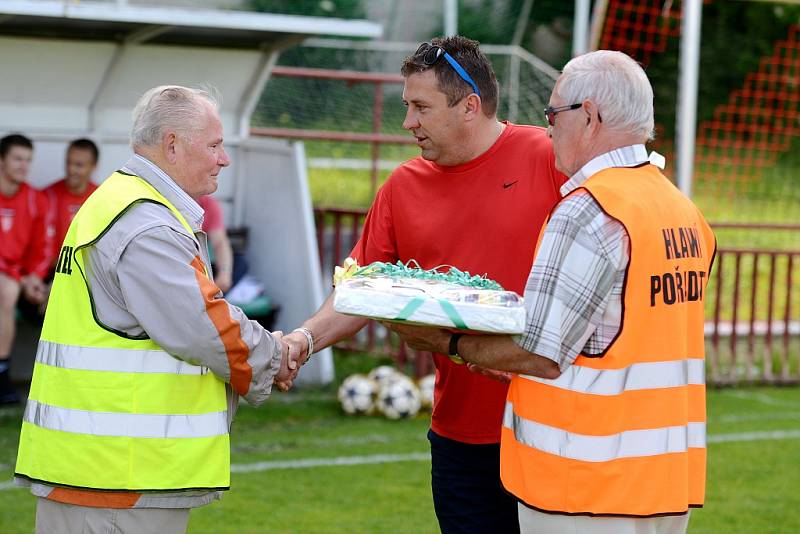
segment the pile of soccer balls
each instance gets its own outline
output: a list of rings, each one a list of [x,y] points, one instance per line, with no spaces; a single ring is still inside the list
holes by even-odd
[[[345,413],[353,415],[357,415],[381,413],[390,419],[410,418],[416,415],[422,407],[428,408],[432,407],[434,375],[430,375],[423,378],[419,381],[419,386],[410,378],[390,366],[379,366],[371,371],[368,375],[358,374],[351,375],[344,380],[338,391],[338,398]]]

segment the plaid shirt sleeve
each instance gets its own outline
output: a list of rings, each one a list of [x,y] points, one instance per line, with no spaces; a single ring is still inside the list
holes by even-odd
[[[629,257],[629,239],[623,225],[604,213],[592,196],[584,192],[579,192],[564,200],[553,214],[543,234],[542,241],[527,282],[524,296],[527,315],[527,331],[516,341],[524,350],[549,358],[558,363],[562,372],[571,365],[579,353],[596,354],[604,351],[619,331],[621,312],[621,298],[625,272]]]

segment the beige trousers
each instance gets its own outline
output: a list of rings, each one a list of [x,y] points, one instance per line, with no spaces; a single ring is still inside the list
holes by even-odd
[[[44,498],[38,498],[36,512],[36,534],[184,534],[188,525],[189,509],[168,509],[154,508],[122,509],[83,507],[61,503]]]
[[[689,519],[689,513],[677,516],[669,516],[646,518],[576,516],[543,513],[532,509],[522,504],[518,504],[520,528],[521,534],[581,534],[585,533],[598,534],[682,534],[686,532]]]

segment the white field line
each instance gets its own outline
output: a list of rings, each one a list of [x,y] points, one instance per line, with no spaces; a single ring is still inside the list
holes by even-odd
[[[707,438],[707,443],[737,442],[766,440],[776,440],[800,438],[800,429],[796,430],[782,430],[738,433],[711,435]]]
[[[231,464],[231,473],[247,473],[260,472],[279,469],[300,469],[316,467],[345,466],[362,465],[416,461],[429,461],[431,455],[427,452],[418,452],[418,453],[357,456],[326,458],[311,458],[281,461],[269,461],[244,464]],[[800,439],[800,429],[711,435],[707,439],[707,443],[737,442],[767,440]],[[26,488],[14,485],[13,481],[0,482],[0,491]]]
[[[709,420],[710,422],[717,423],[733,423],[753,421],[776,420],[800,420],[800,412],[787,412],[783,413],[752,413],[734,414],[717,417]]]
[[[763,393],[754,393],[746,391],[726,391],[726,395],[735,397],[740,399],[756,401],[771,406],[778,406],[795,408],[796,404],[775,399]]]
[[[311,458],[283,461],[269,461],[246,464],[231,464],[231,472],[236,473],[245,473],[258,472],[279,469],[295,469],[313,467],[318,467],[391,463],[410,461],[430,461],[430,452],[419,453],[359,456],[324,458]]]
[[[397,438],[380,434],[369,434],[361,436],[341,436],[336,438],[324,439],[315,439],[303,442],[304,446],[311,447],[330,447],[340,445],[350,446],[372,444],[376,443],[381,444],[388,444],[399,440]],[[282,443],[266,443],[237,441],[232,447],[232,452],[244,452],[248,453],[257,452],[278,452],[290,449],[296,449],[296,443],[294,442],[288,444]],[[418,441],[428,441],[424,434],[420,434]],[[407,441],[408,437],[403,439]]]
[[[291,392],[285,393],[273,390],[273,393],[270,397],[269,402],[285,404],[291,404],[309,402],[327,402],[331,400],[332,396],[325,393],[315,394]],[[248,404],[241,396],[240,399],[239,404],[244,406]]]

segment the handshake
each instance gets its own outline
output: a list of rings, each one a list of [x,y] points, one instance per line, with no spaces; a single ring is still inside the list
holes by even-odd
[[[280,391],[288,391],[292,386],[299,372],[300,367],[306,362],[314,351],[314,342],[311,332],[305,328],[297,328],[290,333],[285,335],[279,331],[272,332],[271,334],[279,344],[282,350],[282,357],[280,369],[274,378],[274,383]]]

